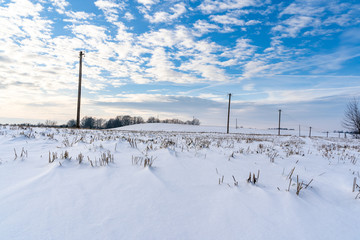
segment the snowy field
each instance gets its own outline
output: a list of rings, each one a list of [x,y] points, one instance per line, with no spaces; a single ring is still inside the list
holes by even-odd
[[[154,123],[150,124],[142,124],[132,125],[124,127],[118,128],[122,130],[137,131],[158,131],[163,132],[161,131],[170,132],[194,132],[201,133],[205,132],[210,133],[210,132],[215,133],[226,133],[227,130],[226,127],[210,126],[197,126],[191,125],[171,124]],[[274,135],[278,135],[278,130],[259,129],[239,128],[230,128],[229,132],[234,134],[238,133],[243,134],[260,134],[267,135],[269,134]],[[327,137],[339,137],[338,133],[330,133],[316,131],[312,130],[311,136]],[[299,130],[298,129],[294,130],[281,130],[282,135],[295,135],[299,136]],[[309,136],[309,128],[303,127],[300,132],[300,136]],[[340,137],[345,137],[342,133]]]
[[[296,132],[282,132],[285,136],[276,136],[277,131],[246,129],[231,129],[231,134],[224,134],[224,128],[159,124],[142,124],[111,130],[85,130],[38,128],[24,128],[0,126],[0,239],[189,239],[360,239],[359,217],[360,213],[360,188],[353,184],[355,176],[360,186],[360,147],[359,140],[349,138],[325,137],[323,133],[317,133],[318,137],[298,137]]]

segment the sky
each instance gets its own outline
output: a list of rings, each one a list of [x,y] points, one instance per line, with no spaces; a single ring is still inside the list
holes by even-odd
[[[346,104],[360,93],[360,5],[359,1],[317,0],[276,1],[272,0],[187,0],[183,1],[171,0],[122,0],[73,1],[61,0],[0,0],[0,123],[44,122],[50,120],[65,123],[76,116],[79,58],[79,51],[84,51],[83,67],[81,116],[90,116],[108,119],[120,115],[142,116],[145,120],[152,115],[161,119],[176,118],[189,121],[194,117],[199,119],[202,125],[226,126],[228,101],[231,92],[231,113],[230,124],[246,127],[267,128],[278,127],[278,109],[282,110],[282,127],[295,128],[299,126],[325,131],[340,130]]]

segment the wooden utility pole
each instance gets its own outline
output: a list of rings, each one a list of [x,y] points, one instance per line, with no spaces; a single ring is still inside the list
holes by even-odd
[[[301,129],[299,124],[299,138],[301,135]]]
[[[312,127],[310,127],[309,130],[309,137],[311,137],[311,131]]]
[[[231,97],[231,93],[229,93],[229,97],[228,110],[227,126],[227,133],[229,133],[229,127],[230,113],[230,109]]]
[[[78,95],[77,112],[77,118],[76,127],[79,128],[80,128],[80,114],[81,96],[81,88],[82,70],[82,57],[86,55],[85,54],[83,51],[80,51],[79,56],[80,60],[79,61],[79,76],[78,91]]]
[[[281,116],[281,108],[279,111],[279,116],[278,129],[278,134],[280,137],[280,130]]]
[[[237,121],[237,117],[236,120],[236,129],[238,129]]]

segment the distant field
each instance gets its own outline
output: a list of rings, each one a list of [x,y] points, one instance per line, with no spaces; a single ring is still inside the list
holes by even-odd
[[[153,123],[150,124],[147,123],[143,124],[139,124],[122,127],[115,129],[118,130],[141,131],[156,131],[179,132],[207,132],[222,133],[226,133],[226,127],[212,126],[205,126],[201,125],[197,126],[191,125],[173,124]],[[261,129],[249,128],[230,128],[230,133],[233,134],[241,133],[242,134],[265,134],[278,135],[278,130]],[[281,130],[281,135],[288,135],[299,136],[299,129],[294,129],[292,130]],[[322,132],[312,130],[311,136],[315,136],[326,137],[328,133]],[[302,127],[304,128],[300,131],[301,136],[309,136],[309,128]],[[330,137],[334,137],[338,138],[340,134],[336,133],[329,132],[328,135]],[[340,137],[345,137],[342,133]]]

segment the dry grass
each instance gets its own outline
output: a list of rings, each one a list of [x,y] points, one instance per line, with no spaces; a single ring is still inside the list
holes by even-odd
[[[255,173],[251,173],[250,171],[249,176],[247,180],[248,183],[256,184],[258,182],[260,173],[260,169],[259,171],[258,169],[257,176],[255,176]]]
[[[143,166],[144,168],[148,167],[151,168],[156,158],[157,157],[149,156],[151,157],[147,156],[132,156],[132,164],[135,165]]]

